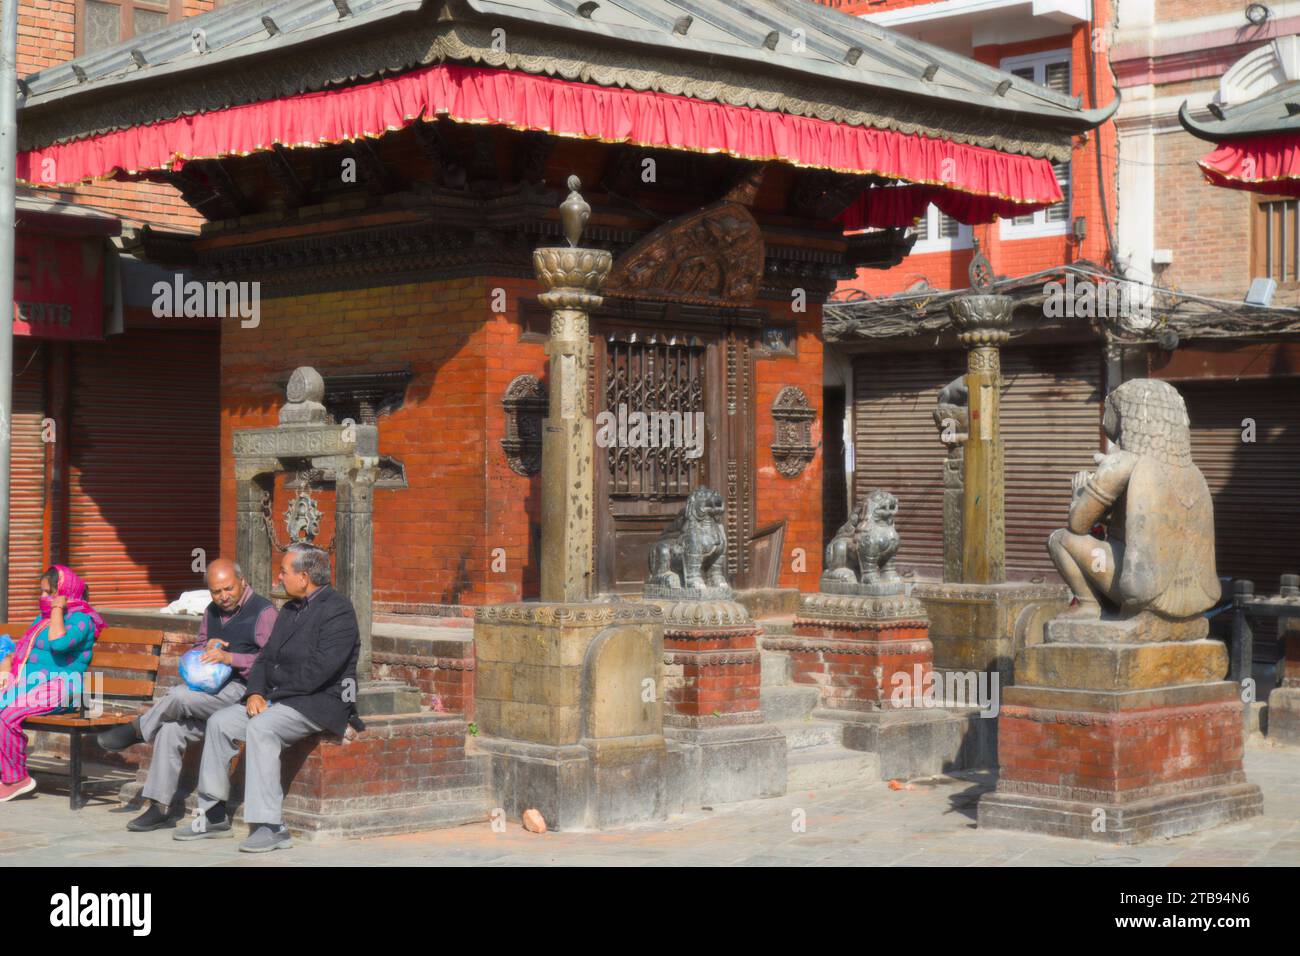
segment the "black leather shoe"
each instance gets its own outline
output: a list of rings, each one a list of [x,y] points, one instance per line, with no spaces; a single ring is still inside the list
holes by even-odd
[[[148,809],[127,824],[127,830],[135,832],[146,832],[166,828],[175,828],[175,821],[167,812],[160,810],[156,803],[150,802]]]
[[[143,741],[137,721],[133,719],[126,723],[120,724],[98,734],[96,740],[99,747],[108,751],[120,751]]]

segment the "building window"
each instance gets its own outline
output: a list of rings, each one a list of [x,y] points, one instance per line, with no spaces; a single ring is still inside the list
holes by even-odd
[[[1280,285],[1296,286],[1300,281],[1300,202],[1293,198],[1259,196],[1254,198],[1252,221],[1251,278],[1272,278]]]
[[[928,207],[925,215],[916,226],[917,240],[913,248],[912,253],[941,252],[972,247],[972,229],[970,225],[963,224],[943,213],[933,204]]]
[[[1069,162],[1053,162],[1052,166],[1064,197],[1063,201],[1046,209],[1022,216],[1001,220],[1001,238],[1012,239],[1067,234],[1070,225],[1071,171]],[[1071,63],[1069,50],[1059,50],[1042,53],[1006,58],[999,64],[1004,71],[1067,96],[1071,94]]]
[[[157,31],[183,16],[181,0],[78,0],[76,12],[76,55],[90,54],[112,47],[125,40]]]

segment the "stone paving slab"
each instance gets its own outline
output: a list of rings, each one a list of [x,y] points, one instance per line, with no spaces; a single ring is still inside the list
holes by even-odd
[[[499,834],[488,823],[404,836],[298,844],[290,850],[258,855],[237,852],[242,826],[232,839],[177,843],[169,830],[134,835],[123,828],[134,813],[100,800],[73,814],[62,794],[46,793],[0,805],[0,866],[489,866],[1056,866],[1079,867],[1300,865],[1300,751],[1254,739],[1246,755],[1247,774],[1264,791],[1264,816],[1198,834],[1121,848],[1037,835],[980,830],[974,825],[975,800],[993,784],[990,773],[973,773],[916,782],[912,790],[893,791],[881,783],[855,785],[693,811],[666,822],[600,832],[529,834],[513,823]],[[806,821],[804,832],[794,832],[798,818]]]

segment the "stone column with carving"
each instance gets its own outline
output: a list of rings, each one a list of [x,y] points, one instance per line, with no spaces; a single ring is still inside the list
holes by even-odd
[[[272,544],[265,517],[264,502],[268,493],[267,482],[263,475],[237,475],[236,484],[236,555],[248,581],[255,591],[264,595],[269,594],[273,583]]]
[[[546,291],[538,299],[552,312],[551,333],[546,348],[549,359],[549,413],[543,428],[541,599],[550,602],[582,602],[590,599],[594,533],[593,512],[594,451],[593,422],[588,406],[589,313],[604,301],[598,292],[612,265],[612,253],[577,246],[591,210],[578,191],[582,185],[575,175],[568,179],[569,194],[559,211],[569,247],[543,247],[534,251],[534,268]]]
[[[335,522],[336,588],[350,599],[356,612],[361,642],[357,666],[357,679],[364,684],[372,679],[372,619],[373,491],[378,472],[377,465],[365,461],[358,467],[343,470],[337,475],[335,497]],[[377,431],[374,426],[357,426],[357,430]]]
[[[996,584],[1005,581],[1005,554],[1003,448],[1000,432],[1000,347],[1008,340],[1013,301],[1010,297],[988,293],[987,261],[978,253],[971,269],[972,293],[953,300],[948,307],[961,342],[969,351],[966,377],[968,430],[963,453],[962,582],[976,584]]]

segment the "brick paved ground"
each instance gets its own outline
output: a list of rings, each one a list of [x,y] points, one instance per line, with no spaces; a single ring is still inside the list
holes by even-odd
[[[1046,837],[976,830],[973,803],[990,782],[986,774],[917,783],[912,791],[891,791],[885,784],[841,788],[697,811],[664,823],[606,832],[529,834],[513,823],[501,834],[484,824],[400,837],[299,844],[290,850],[263,855],[239,854],[235,839],[176,844],[168,830],[136,835],[123,830],[130,815],[105,802],[96,802],[74,815],[67,808],[66,797],[49,793],[0,805],[0,866],[193,865],[215,866],[434,865],[846,865],[1216,866],[1300,864],[1300,750],[1271,746],[1255,737],[1247,754],[1247,773],[1264,791],[1264,816],[1200,834],[1129,848]],[[806,832],[792,832],[795,810],[806,811]]]

